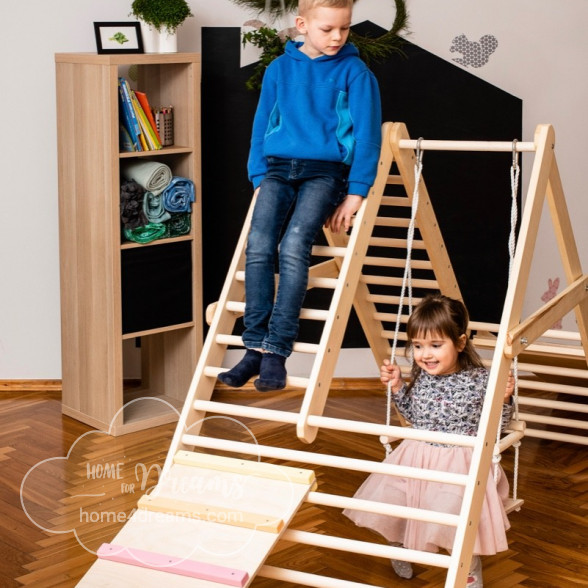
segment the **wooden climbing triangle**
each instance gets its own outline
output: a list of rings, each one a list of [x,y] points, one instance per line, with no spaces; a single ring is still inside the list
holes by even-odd
[[[326,229],[326,245],[314,246],[313,255],[323,260],[311,267],[309,286],[332,292],[328,309],[303,308],[300,319],[323,322],[319,343],[296,342],[293,350],[314,356],[308,377],[288,377],[287,386],[301,389],[299,406],[294,412],[249,406],[245,394],[242,403],[217,402],[213,390],[228,346],[243,346],[235,326],[244,309],[244,253],[253,205],[248,214],[226,278],[160,480],[153,494],[141,499],[136,516],[166,514],[161,526],[130,520],[99,557],[80,585],[103,586],[105,577],[141,577],[141,586],[159,586],[164,573],[167,586],[184,586],[185,577],[162,565],[162,554],[176,569],[217,570],[216,579],[190,577],[190,586],[219,586],[236,577],[246,587],[256,575],[309,586],[366,587],[371,586],[265,565],[265,559],[280,539],[306,545],[375,557],[401,559],[447,569],[446,587],[465,586],[500,415],[504,389],[514,355],[523,357],[523,383],[529,374],[527,390],[546,392],[551,381],[540,376],[563,374],[572,394],[588,396],[586,354],[588,347],[588,276],[583,275],[556,162],[554,130],[550,125],[538,125],[533,141],[517,143],[517,151],[535,153],[510,279],[500,324],[470,323],[477,346],[487,351],[490,378],[478,435],[473,437],[413,430],[409,427],[324,417],[330,385],[350,311],[353,305],[378,365],[389,356],[392,333],[387,326],[396,320],[400,282],[397,269],[404,268],[406,239],[402,237],[414,188],[415,143],[402,123],[385,123],[378,175],[370,193],[358,212],[350,235],[332,234]],[[300,505],[305,503],[378,512],[395,516],[436,522],[455,527],[455,542],[451,554],[429,553],[287,528]],[[369,473],[374,472],[461,485],[465,494],[459,515],[382,504],[321,492],[311,468],[316,466]],[[474,455],[468,476],[399,466],[346,457],[344,445],[339,456],[313,451],[312,442],[321,429],[421,440],[471,447]],[[412,246],[423,252],[415,262],[426,276],[412,281],[418,292],[435,291],[462,298],[423,177],[419,184],[420,202],[416,220],[418,235]],[[547,200],[568,284],[562,292],[526,319],[521,315],[543,204]],[[289,425],[308,447],[307,451],[260,445],[250,438],[235,440],[205,436],[202,425],[211,415]],[[221,480],[246,489],[247,500],[241,504],[235,497],[183,492],[181,480]],[[421,141],[420,149],[487,151],[511,151],[511,142]],[[555,321],[574,310],[579,329],[569,345],[545,343],[541,340]],[[245,523],[230,525],[218,520],[221,515],[228,519],[231,513]],[[238,546],[230,558],[220,536]],[[573,368],[551,361],[553,357],[574,359]],[[186,543],[198,547],[186,555]],[[586,413],[586,405],[578,402],[578,410]],[[287,497],[286,503],[276,502],[278,496]],[[116,561],[112,550],[122,552]],[[545,410],[544,398],[537,406]]]

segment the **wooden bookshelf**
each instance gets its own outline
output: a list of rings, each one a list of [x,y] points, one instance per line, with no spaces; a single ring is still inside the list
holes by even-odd
[[[191,53],[119,55],[100,55],[89,53],[56,54],[61,301],[63,413],[109,433],[119,435],[174,421],[181,408],[202,346],[201,232],[200,55]],[[191,178],[196,186],[196,202],[192,204],[191,233],[181,237],[157,240],[144,245],[121,242],[120,213],[120,162],[129,158],[144,158],[168,164],[175,175]],[[161,150],[132,153],[119,153],[118,77],[127,73],[129,66],[137,66],[135,87],[147,93],[151,105],[174,105],[174,145]],[[140,379],[140,385],[124,386],[127,378]],[[132,367],[141,374],[127,374]]]

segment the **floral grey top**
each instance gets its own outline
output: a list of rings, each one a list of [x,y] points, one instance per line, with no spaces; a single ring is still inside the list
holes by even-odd
[[[430,375],[422,371],[411,391],[407,392],[406,383],[393,397],[399,411],[411,424],[413,428],[472,436],[476,435],[483,405],[488,378],[488,371],[484,368],[477,367],[446,375]],[[511,404],[503,404],[501,429],[504,429],[510,420],[512,409]]]

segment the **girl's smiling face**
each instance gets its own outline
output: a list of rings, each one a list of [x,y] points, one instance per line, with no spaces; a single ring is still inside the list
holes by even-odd
[[[462,335],[457,345],[448,337],[439,333],[428,333],[419,333],[417,337],[412,339],[412,349],[414,360],[419,367],[431,375],[448,375],[459,371],[458,357],[460,352],[464,349],[466,342],[466,336]]]

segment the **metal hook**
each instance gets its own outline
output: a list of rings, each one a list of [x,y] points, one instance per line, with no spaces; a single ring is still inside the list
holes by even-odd
[[[518,139],[513,139],[512,144],[512,167],[515,169],[519,168],[518,167],[518,163],[519,155],[517,149],[517,147]]]

